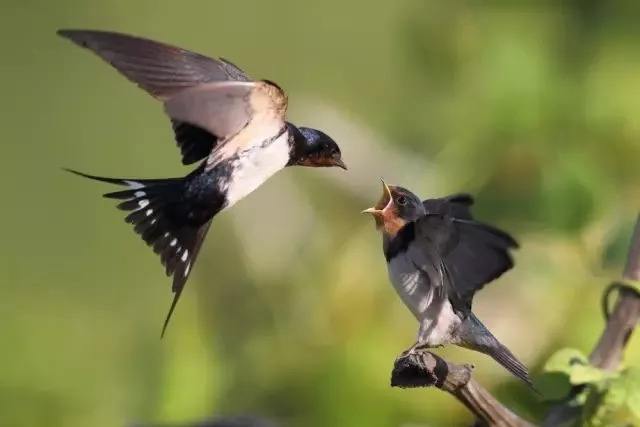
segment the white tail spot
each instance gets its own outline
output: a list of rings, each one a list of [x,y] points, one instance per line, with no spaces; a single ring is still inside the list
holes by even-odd
[[[145,206],[149,205],[149,200],[145,199],[141,200],[139,200],[138,203],[139,207],[142,208],[147,207]]]
[[[184,275],[185,278],[189,273],[191,265],[191,263],[188,263],[186,266],[185,270],[183,275]]]
[[[186,262],[189,252],[188,250],[185,250],[181,258],[182,262]]]
[[[138,198],[146,196],[146,193],[143,191],[136,191],[134,194],[135,197]]]
[[[165,232],[164,234],[164,238],[166,238],[170,236],[170,233],[169,232]]]
[[[153,209],[148,209],[146,212],[146,216],[149,216],[153,214]]]
[[[144,187],[145,186],[141,183],[136,181],[128,180],[124,180],[124,181],[130,188],[135,189],[139,189]]]
[[[170,246],[174,247],[175,245],[176,247],[177,242],[177,238],[175,238],[170,242]]]

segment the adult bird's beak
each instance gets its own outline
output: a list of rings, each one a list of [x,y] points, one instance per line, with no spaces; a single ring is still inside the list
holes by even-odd
[[[340,158],[333,160],[333,166],[336,166],[341,168],[345,170],[347,170],[347,167],[343,160]]]
[[[380,226],[384,223],[384,218],[386,213],[388,209],[392,204],[392,197],[391,190],[381,178],[383,189],[383,193],[380,199],[375,206],[364,210],[360,213],[366,213],[374,215],[377,225]]]

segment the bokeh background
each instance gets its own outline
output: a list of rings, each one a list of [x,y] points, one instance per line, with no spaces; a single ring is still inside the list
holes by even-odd
[[[476,216],[513,232],[521,243],[515,269],[478,294],[475,304],[477,314],[535,373],[554,350],[568,345],[589,352],[603,327],[598,300],[604,287],[621,272],[640,197],[640,25],[640,3],[633,1],[343,1],[73,1],[2,0],[0,7],[0,92],[2,96],[2,242],[0,249],[0,426],[108,426],[191,422],[226,415],[258,415],[288,426],[469,426],[472,417],[453,398],[436,390],[398,390],[389,388],[389,373],[395,356],[413,342],[417,326],[388,283],[379,238],[370,219],[358,213],[380,196],[379,177],[409,187],[426,198],[464,190],[477,196]],[[153,178],[185,175],[160,105],[94,56],[55,36],[55,29],[66,27],[108,29],[141,35],[232,60],[254,77],[274,79],[289,92],[291,121],[325,130],[340,143],[350,171],[287,169],[215,221],[165,339],[159,340],[160,327],[172,297],[158,259],[128,227],[111,201],[99,197],[111,187],[65,174],[60,167],[73,167],[98,175]],[[462,350],[442,350],[452,360],[476,364],[476,377],[506,403],[527,417],[538,418],[546,406],[486,356]],[[627,352],[627,362],[640,358],[640,340],[634,337]]]

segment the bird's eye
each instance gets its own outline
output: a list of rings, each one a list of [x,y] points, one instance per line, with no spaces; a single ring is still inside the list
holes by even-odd
[[[405,196],[401,196],[397,198],[396,203],[401,206],[405,206],[407,202],[407,200]]]

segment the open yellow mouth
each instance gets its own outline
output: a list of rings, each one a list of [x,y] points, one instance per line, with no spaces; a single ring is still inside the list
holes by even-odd
[[[381,197],[377,203],[373,207],[363,210],[362,213],[368,213],[373,214],[376,216],[382,216],[385,209],[391,204],[392,198],[391,190],[387,184],[381,179],[382,184],[383,188],[383,193]]]

